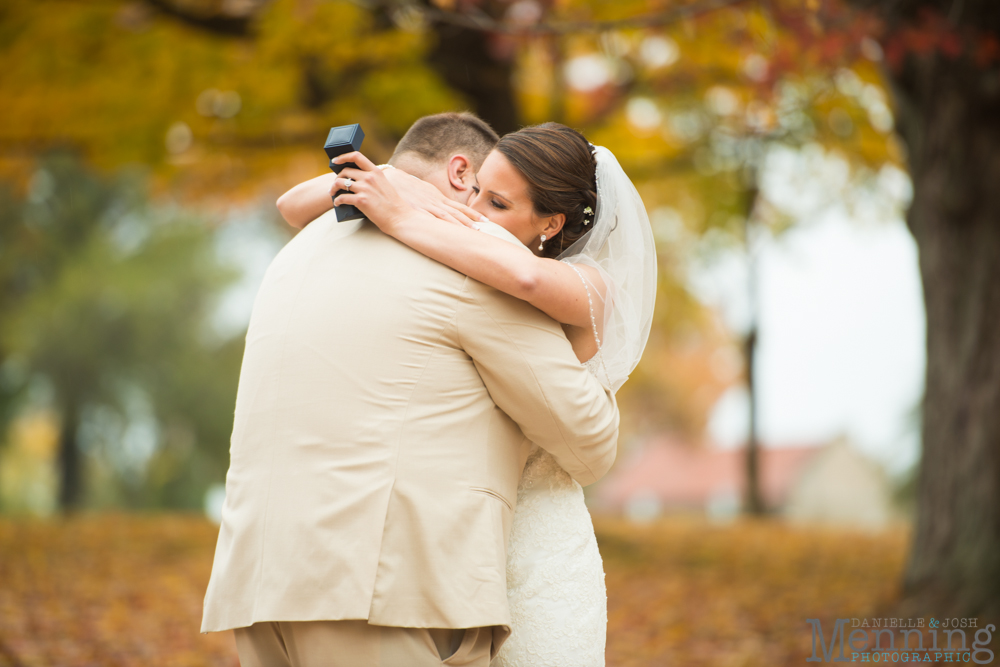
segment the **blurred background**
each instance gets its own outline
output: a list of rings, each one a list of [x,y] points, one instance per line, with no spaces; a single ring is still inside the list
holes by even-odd
[[[929,586],[940,603],[912,603],[912,614],[947,608],[978,613],[1000,598],[996,510],[1000,473],[996,358],[994,277],[996,194],[962,191],[964,206],[943,205],[948,187],[987,183],[997,169],[971,148],[995,146],[1000,16],[990,2],[781,0],[4,0],[0,13],[0,510],[0,576],[20,583],[0,592],[0,664],[100,664],[109,651],[130,664],[232,664],[230,639],[194,636],[221,508],[243,339],[256,291],[269,262],[294,232],[279,218],[273,202],[287,188],[327,171],[322,145],[330,126],[361,123],[366,155],[382,163],[414,119],[445,110],[473,110],[503,133],[548,120],[566,123],[615,153],[643,196],[656,236],[660,273],[656,318],[644,359],[618,396],[624,419],[618,460],[609,477],[587,490],[609,575],[610,614],[609,664],[799,664],[811,640],[803,619],[897,609]],[[698,628],[730,628],[704,639],[681,608],[734,587],[755,591],[707,612]],[[168,627],[172,636],[124,649],[110,637]],[[63,613],[25,613],[27,599],[65,600]],[[936,422],[925,424],[925,382],[943,398]],[[957,243],[946,232],[961,215],[980,222]],[[941,88],[913,83],[974,76],[988,83]],[[938,486],[918,472],[929,451],[938,451]],[[957,358],[960,369],[989,368],[975,377],[933,375]],[[935,326],[971,343],[933,346]],[[934,526],[965,527],[962,538],[931,539]],[[126,609],[159,608],[138,630]],[[965,151],[937,150],[933,126]],[[766,602],[765,581],[793,597]],[[946,289],[936,297],[921,286],[936,275]],[[930,99],[950,101],[957,112],[942,117]],[[154,575],[156,595],[129,583]],[[978,469],[972,497],[958,487]],[[930,179],[942,163],[952,170],[944,181]],[[830,565],[825,574],[813,572],[814,555]],[[945,587],[928,572],[945,564]],[[955,451],[965,452],[962,466],[946,464]],[[848,572],[868,578],[851,588]]]

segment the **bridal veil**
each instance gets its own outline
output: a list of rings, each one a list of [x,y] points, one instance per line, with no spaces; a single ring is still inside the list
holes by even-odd
[[[657,279],[656,252],[654,239],[645,207],[636,189],[610,150],[597,145],[594,149],[596,164],[597,208],[591,229],[556,258],[572,264],[588,265],[597,268],[607,288],[601,296],[604,303],[604,319],[598,354],[597,376],[613,391],[617,391],[637,365],[649,336],[653,317]]]

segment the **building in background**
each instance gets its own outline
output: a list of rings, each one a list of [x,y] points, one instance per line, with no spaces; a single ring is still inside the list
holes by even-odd
[[[664,513],[689,513],[702,514],[713,520],[729,520],[739,513],[745,489],[745,450],[697,446],[666,435],[648,441],[627,457],[590,494],[594,512],[621,514],[638,521],[650,520]],[[823,445],[765,447],[761,448],[761,490],[766,506],[775,514],[799,523],[824,523],[878,530],[900,517],[893,503],[891,485],[881,468],[858,452],[848,441],[842,439]]]

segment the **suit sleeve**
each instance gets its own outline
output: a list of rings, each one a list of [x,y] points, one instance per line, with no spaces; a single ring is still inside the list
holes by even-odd
[[[614,397],[577,359],[559,324],[527,303],[469,279],[465,283],[462,303],[458,310],[456,322],[460,344],[473,360],[494,402],[519,426],[526,437],[550,453],[564,470],[583,486],[598,481],[610,468],[616,456],[619,415]]]

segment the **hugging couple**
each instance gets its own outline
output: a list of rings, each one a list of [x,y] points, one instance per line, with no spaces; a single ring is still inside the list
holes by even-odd
[[[277,201],[284,218],[301,229],[270,265],[254,305],[239,384],[222,520],[201,631],[234,630],[242,667],[422,667],[426,666],[585,667],[603,665],[607,614],[603,567],[581,487],[603,477],[616,457],[619,416],[614,396],[638,362],[650,331],[656,286],[655,247],[642,200],[610,150],[594,146],[573,129],[551,122],[498,137],[486,123],[469,113],[445,113],[419,119],[400,141],[388,165],[377,167],[358,152],[334,160],[358,165],[299,184]],[[367,218],[338,224],[329,194],[343,189],[335,204],[355,204]]]

